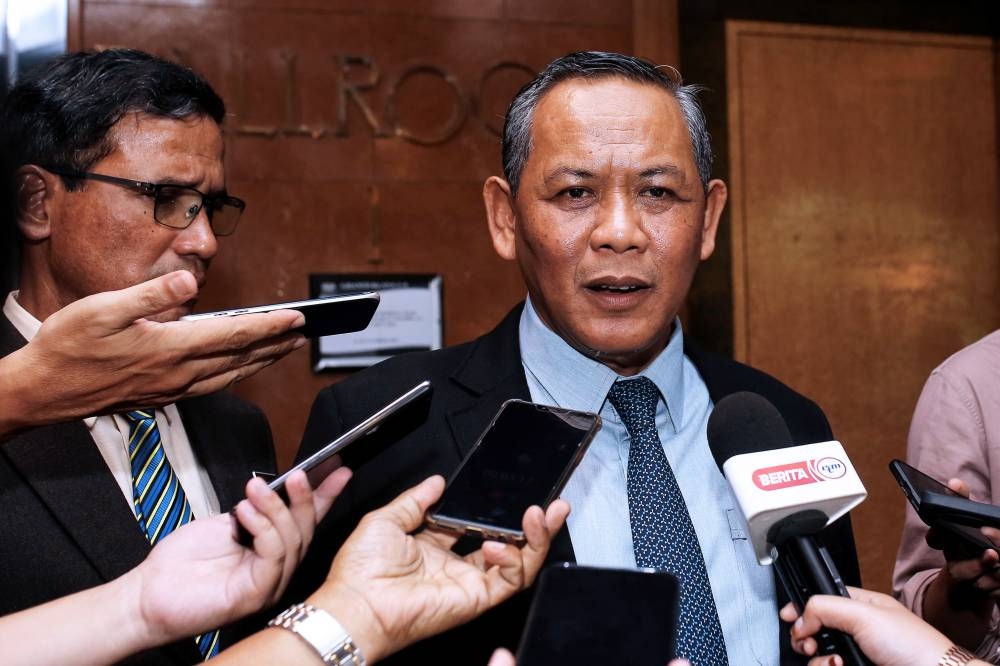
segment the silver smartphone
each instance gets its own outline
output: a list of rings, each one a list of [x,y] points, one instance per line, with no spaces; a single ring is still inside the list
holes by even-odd
[[[370,322],[378,306],[380,297],[378,292],[361,292],[320,298],[187,315],[181,318],[185,321],[194,321],[220,317],[228,317],[254,313],[270,312],[275,310],[292,309],[302,312],[305,317],[305,324],[297,330],[307,337],[312,338],[358,331],[365,329]]]
[[[557,497],[582,457],[600,426],[600,416],[594,413],[566,409],[518,400],[507,400],[450,480],[441,499],[426,517],[429,525],[462,533],[471,532],[483,537],[514,543],[524,543],[522,520],[526,510],[534,504],[545,508]]]
[[[431,391],[431,382],[425,380],[390,402],[310,456],[268,483],[269,487],[278,493],[287,504],[288,499],[285,487],[288,477],[297,470],[304,470],[310,485],[314,489],[340,466],[339,461],[333,457],[350,445],[373,433],[388,418]],[[247,547],[251,547],[252,537],[234,516],[237,530],[237,541]]]
[[[425,380],[387,404],[364,420],[269,483],[269,487],[284,496],[284,485],[289,475],[298,470],[304,470],[311,485],[314,489],[331,473],[337,468],[337,462],[331,458],[353,443],[372,433],[390,416],[429,392],[431,388],[431,382]]]

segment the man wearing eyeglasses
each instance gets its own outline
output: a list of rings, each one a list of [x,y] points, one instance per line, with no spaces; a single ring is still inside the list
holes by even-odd
[[[19,287],[7,297],[0,322],[0,354],[7,355],[30,341],[48,316],[79,299],[100,292],[123,289],[178,270],[191,272],[201,288],[222,236],[234,233],[245,203],[227,193],[223,159],[223,102],[204,79],[186,68],[137,51],[113,50],[64,55],[16,84],[4,102],[2,125],[14,196],[12,216],[21,237]],[[0,446],[0,616],[111,580],[140,564],[157,541],[184,522],[228,510],[238,502],[253,471],[275,471],[274,453],[268,425],[261,411],[225,393],[214,393],[169,404],[24,430]],[[136,656],[134,663],[191,663],[210,656],[245,633],[231,627]],[[167,323],[191,312],[194,298],[153,317]]]

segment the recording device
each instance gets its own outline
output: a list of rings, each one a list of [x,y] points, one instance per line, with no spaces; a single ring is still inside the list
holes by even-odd
[[[293,309],[303,313],[306,323],[296,330],[308,338],[312,338],[358,331],[365,329],[370,322],[379,303],[380,297],[379,292],[364,292],[313,299],[188,315],[180,318],[184,321],[195,321],[219,317],[228,317],[246,314],[269,312],[276,310]]]
[[[517,653],[517,666],[550,666],[554,664],[613,664],[617,666],[664,666],[675,654],[674,638],[676,634],[679,588],[678,580],[670,573],[648,569],[614,569],[587,567],[564,563],[550,566],[542,571]]]
[[[922,521],[937,532],[951,537],[948,550],[955,548],[959,557],[979,557],[985,549],[1000,550],[981,533],[978,528],[984,526],[1000,529],[1000,507],[970,500],[959,495],[940,482],[898,459],[890,461],[889,467],[904,493]]]
[[[300,470],[305,472],[311,488],[315,489],[334,471],[340,466],[339,459],[334,459],[335,455],[354,443],[375,432],[379,426],[391,416],[429,392],[431,388],[431,382],[425,380],[398,397],[310,456],[268,483],[269,488],[278,493],[287,505],[289,501],[285,488],[286,481],[293,472]],[[238,530],[237,541],[248,548],[252,545],[252,537],[238,521],[236,521]]]
[[[544,508],[557,497],[600,427],[600,417],[594,413],[566,409],[518,400],[507,400],[451,478],[440,501],[428,514],[427,521],[430,525],[462,533],[471,532],[486,538],[523,544],[522,518],[526,510],[534,504]]]
[[[840,443],[835,441],[795,446],[786,424],[777,409],[762,396],[747,391],[726,396],[716,405],[709,419],[707,434],[713,457],[722,470],[747,521],[752,544],[760,564],[773,564],[782,586],[800,611],[813,594],[849,596],[832,558],[817,537],[820,531],[865,499],[867,493]],[[851,637],[838,631],[825,629],[816,636],[819,654],[839,654],[847,666],[866,666],[870,664]]]

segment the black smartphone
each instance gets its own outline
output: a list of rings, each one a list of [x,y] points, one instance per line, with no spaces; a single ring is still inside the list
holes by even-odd
[[[959,495],[942,483],[900,460],[895,459],[890,462],[889,468],[922,521],[929,526],[952,535],[965,544],[964,552],[971,556],[978,556],[986,549],[999,550],[977,529],[982,526],[1000,528],[1000,507],[970,500]]]
[[[368,326],[378,306],[380,297],[378,292],[363,292],[320,298],[257,306],[189,315],[182,317],[183,321],[194,321],[219,317],[227,317],[255,313],[270,312],[275,310],[292,309],[302,312],[305,317],[305,324],[297,330],[306,337],[311,338],[360,331]]]
[[[314,489],[324,481],[326,477],[339,467],[339,461],[332,457],[350,445],[373,433],[377,428],[391,416],[431,391],[431,382],[425,380],[390,402],[319,450],[267,484],[270,488],[275,491],[288,503],[288,498],[285,489],[285,484],[289,476],[297,470],[304,470],[310,485]],[[252,543],[252,537],[237,520],[237,541],[248,548]]]
[[[567,563],[554,565],[542,571],[517,653],[517,666],[550,666],[554,664],[613,664],[617,666],[664,666],[674,657],[679,591],[678,580],[668,572],[645,569],[611,569],[579,566]]]
[[[600,417],[594,413],[566,409],[518,400],[507,400],[449,481],[440,501],[428,514],[427,521],[430,525],[462,533],[471,532],[483,537],[515,543],[523,543],[522,519],[526,510],[534,504],[545,508],[556,498],[600,427]]]

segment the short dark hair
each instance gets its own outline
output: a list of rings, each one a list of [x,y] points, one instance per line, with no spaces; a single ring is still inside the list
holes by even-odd
[[[182,119],[194,116],[208,116],[221,125],[225,115],[225,104],[205,79],[187,67],[133,49],[111,49],[66,54],[42,64],[17,81],[4,100],[0,120],[8,162],[6,179],[12,179],[13,171],[26,164],[84,172],[97,161],[111,153],[115,147],[108,135],[113,126],[127,114],[137,112],[159,117]],[[68,188],[73,189],[79,182],[64,178]]]
[[[656,85],[670,93],[678,102],[689,131],[700,179],[706,188],[711,175],[713,156],[705,119],[697,98],[700,86],[683,85],[677,71],[671,67],[658,67],[643,59],[616,53],[590,51],[571,53],[553,61],[534,79],[521,88],[509,106],[505,120],[502,144],[503,170],[512,191],[516,196],[521,174],[531,152],[531,135],[534,111],[541,98],[559,82],[576,78],[596,79],[618,77],[635,82]]]

